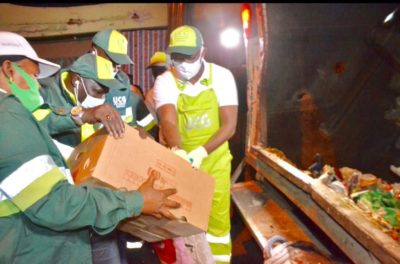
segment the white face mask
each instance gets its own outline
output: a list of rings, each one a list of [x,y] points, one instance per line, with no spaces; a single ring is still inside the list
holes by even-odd
[[[80,106],[84,108],[92,108],[101,105],[105,103],[105,95],[102,96],[102,98],[97,98],[92,96],[88,94],[87,90],[83,81],[81,77],[81,82],[83,87],[86,94],[86,97],[83,102],[80,102],[78,98],[79,82],[80,81],[77,81],[75,82],[74,91],[78,106]]]
[[[175,68],[179,75],[183,80],[183,81],[187,81],[193,78],[199,71],[201,67],[202,63],[202,57],[200,56],[201,57],[197,60],[191,63],[183,62],[173,61],[174,68]]]

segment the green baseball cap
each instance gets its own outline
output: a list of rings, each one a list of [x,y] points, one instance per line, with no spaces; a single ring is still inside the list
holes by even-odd
[[[123,34],[116,30],[110,29],[106,29],[101,31],[100,31],[93,36],[92,42],[105,51],[105,52],[114,63],[122,65],[129,64],[134,64],[132,60],[128,57],[128,42],[126,38]]]
[[[170,37],[169,45],[167,51],[169,54],[174,53],[178,53],[187,55],[191,56],[199,50],[203,45],[203,39],[202,35],[198,29],[194,27],[185,25],[177,28],[171,32]]]
[[[113,67],[111,61],[110,61],[99,56],[88,53],[83,55],[76,60],[74,62],[69,68],[69,70],[78,74],[83,78],[91,79],[102,85],[107,87],[111,89],[115,88],[119,89],[123,87],[122,83],[118,81],[114,78],[113,71]]]

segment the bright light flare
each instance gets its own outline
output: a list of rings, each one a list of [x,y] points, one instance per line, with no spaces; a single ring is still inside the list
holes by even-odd
[[[386,23],[392,20],[396,11],[397,11],[397,9],[395,10],[388,15],[386,17],[383,23]]]
[[[233,28],[228,28],[221,33],[220,37],[220,41],[223,46],[227,48],[232,48],[237,47],[240,41],[240,35],[239,31]]]

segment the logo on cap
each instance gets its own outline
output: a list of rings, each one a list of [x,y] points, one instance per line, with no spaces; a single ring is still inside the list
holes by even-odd
[[[100,79],[113,79],[113,69],[112,64],[110,61],[103,58],[99,56],[96,56],[96,57],[97,77]]]
[[[127,54],[128,44],[128,43],[124,36],[118,32],[114,30],[113,30],[110,35],[109,42],[109,46],[108,51],[121,54]]]
[[[181,28],[176,30],[174,35],[172,36],[170,46],[179,46],[196,47],[196,35],[193,29],[192,29],[188,27],[183,27]]]

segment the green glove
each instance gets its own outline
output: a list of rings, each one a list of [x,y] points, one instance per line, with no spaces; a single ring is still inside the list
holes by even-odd
[[[201,164],[203,159],[208,156],[208,154],[206,150],[203,146],[201,146],[197,148],[188,153],[189,160],[194,168],[200,168]]]

